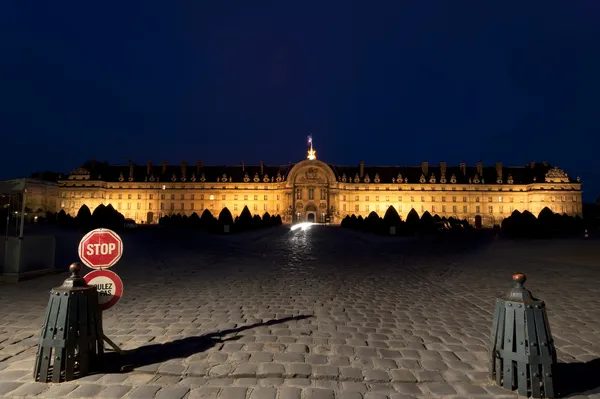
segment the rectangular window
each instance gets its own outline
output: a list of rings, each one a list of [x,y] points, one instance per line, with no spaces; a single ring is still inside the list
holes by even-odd
[[[164,203],[160,203],[160,209],[163,210],[164,210]]]
[[[432,205],[432,213],[435,213],[436,211],[435,207],[436,206]]]
[[[446,202],[446,197],[444,196],[442,196],[442,202]]]
[[[493,212],[493,206],[489,206],[488,209],[488,211],[491,215]]]
[[[365,196],[365,201],[369,201],[369,196]]]
[[[148,209],[151,210],[153,209],[152,203],[149,203],[148,205]]]
[[[140,210],[141,208],[141,204],[139,201],[137,204],[137,209]]]
[[[256,204],[254,204],[254,211],[257,211],[258,209],[258,205]]]
[[[345,201],[346,201],[346,195],[343,195],[342,200]]]
[[[267,204],[265,203],[263,207],[264,210],[267,211]]]
[[[444,204],[442,207],[442,213],[445,213],[446,211],[446,207]]]
[[[221,197],[224,202],[226,199],[226,195],[222,195]]]
[[[402,196],[399,196],[398,198],[398,202],[402,202]]]
[[[380,211],[380,207],[379,204],[376,204],[375,207],[375,211],[378,213]]]
[[[175,194],[171,194],[170,197],[171,200],[175,200]]]
[[[327,198],[327,193],[325,189],[321,189],[320,193],[321,198],[320,199],[322,200],[326,200]]]
[[[195,194],[190,194],[190,199],[193,200],[195,199]]]
[[[359,206],[357,203],[355,206],[355,211],[358,212],[359,212]]]
[[[152,200],[153,198],[153,194],[149,194],[149,199]]]
[[[452,198],[452,202],[456,202],[456,196],[453,196]]]
[[[376,196],[375,199],[376,202],[380,201],[379,200],[379,196]]]
[[[301,201],[302,197],[302,191],[301,189],[297,189],[296,194],[296,199],[300,199]]]
[[[130,210],[131,208],[131,203],[127,203],[127,209]]]
[[[499,213],[503,213],[503,206],[499,206]]]
[[[118,194],[118,199],[122,199],[122,194]]]
[[[161,193],[160,198],[162,200],[166,199],[165,198],[165,194],[163,193]]]
[[[244,195],[244,200],[248,200],[248,195]]]
[[[500,204],[503,200],[502,196],[499,196],[498,198],[498,202],[500,202]]]
[[[457,206],[455,205],[452,206],[452,211],[453,213],[457,213]]]
[[[184,204],[185,203],[180,203],[180,209],[183,210],[185,209]]]
[[[346,212],[346,206],[345,202],[342,206],[344,212],[345,210]]]
[[[365,211],[368,212],[370,211],[370,208],[368,203],[366,206],[365,204]]]
[[[170,209],[173,210],[174,210],[174,203],[170,203]]]
[[[118,204],[118,209],[122,209],[122,204],[120,201]]]
[[[234,200],[238,201],[236,200],[238,200],[238,195],[234,195]]]
[[[279,203],[277,203],[276,206],[276,210],[279,211],[280,209]]]
[[[276,196],[276,200],[279,201],[280,199],[280,195],[279,194]]]
[[[355,201],[359,201],[359,196],[355,196]]]
[[[128,194],[128,199],[131,200],[132,198],[132,194]]]
[[[463,206],[463,213],[467,213],[467,206]]]
[[[421,196],[420,200],[422,201],[420,202],[425,202],[424,196]]]
[[[181,193],[183,194],[180,194],[180,199],[183,200],[185,199],[185,194]]]
[[[411,196],[410,198],[411,202],[414,202],[414,196]]]
[[[264,195],[264,200],[267,201],[268,199],[268,195]]]
[[[194,210],[194,203],[190,203],[190,209],[193,210]]]
[[[258,200],[258,195],[254,195],[254,199],[255,201]]]
[[[480,207],[478,204],[476,207],[476,213],[479,214],[480,212]]]
[[[238,205],[236,202],[234,205],[234,211],[237,211],[238,209]]]
[[[139,201],[141,198],[142,200],[142,195],[140,194],[139,193],[137,197]]]
[[[492,202],[492,197],[488,197],[488,202]]]
[[[204,200],[204,194],[200,194],[200,200]]]

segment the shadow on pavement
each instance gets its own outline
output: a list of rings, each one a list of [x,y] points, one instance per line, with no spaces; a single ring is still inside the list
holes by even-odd
[[[555,376],[555,391],[558,397],[566,397],[585,394],[600,393],[600,357],[585,363],[580,362],[570,363],[557,363],[553,371]]]
[[[185,358],[190,356],[207,350],[219,343],[238,340],[243,336],[238,336],[223,338],[225,335],[237,333],[254,328],[278,324],[310,318],[315,316],[309,315],[300,315],[273,320],[207,334],[199,336],[180,339],[170,342],[143,346],[135,349],[126,351],[121,355],[115,352],[106,352],[103,358],[103,366],[96,370],[101,373],[123,373],[132,371],[140,367],[165,362],[172,359]]]

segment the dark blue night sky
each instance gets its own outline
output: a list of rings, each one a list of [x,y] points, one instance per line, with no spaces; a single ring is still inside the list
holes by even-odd
[[[306,136],[312,132],[319,159],[335,164],[410,165],[483,161],[487,164],[523,165],[535,160],[558,164],[574,177],[581,175],[587,200],[595,200],[600,191],[600,8],[598,0],[564,1],[340,1],[178,1],[132,0],[114,2],[0,1],[0,178],[19,177],[40,169],[67,172],[93,157],[113,163],[159,161],[222,164],[256,163],[281,164],[305,158]]]

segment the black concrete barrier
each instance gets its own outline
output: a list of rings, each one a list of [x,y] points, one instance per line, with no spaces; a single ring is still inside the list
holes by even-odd
[[[544,302],[533,297],[530,291],[523,287],[527,277],[521,273],[513,274],[514,287],[510,290],[505,298],[497,299],[492,329],[490,345],[490,353],[489,376],[498,385],[510,390],[518,390],[519,395],[537,398],[553,398],[555,393],[553,370],[557,361],[556,352],[550,329]]]
[[[90,370],[100,366],[101,358],[104,352],[102,322],[98,302],[98,294],[95,286],[88,286],[83,278],[78,276],[83,266],[77,262],[70,265],[71,276],[64,281],[63,285],[52,289],[43,323],[39,340],[33,375],[35,381],[56,383],[73,380],[87,375]]]

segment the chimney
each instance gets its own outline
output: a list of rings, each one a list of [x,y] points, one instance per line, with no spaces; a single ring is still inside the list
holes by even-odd
[[[187,163],[186,161],[182,161],[181,164],[181,173],[184,178],[186,175],[187,167]]]
[[[466,176],[466,163],[460,163],[460,169],[464,176]]]
[[[245,172],[245,162],[242,162],[242,171]]]
[[[446,162],[440,162],[440,174],[441,176],[445,176],[446,174]]]
[[[360,161],[359,170],[359,177],[362,178],[363,178],[364,174],[364,161]]]
[[[160,173],[164,175],[166,173],[167,165],[167,161],[162,161],[162,173]]]
[[[130,162],[129,169],[129,176],[130,178],[133,177],[134,173],[134,164]]]
[[[497,176],[498,178],[502,178],[502,164],[501,162],[497,162],[496,164],[496,168]]]
[[[428,162],[422,162],[422,172],[426,177],[428,174]]]
[[[264,174],[264,162],[262,161],[260,161],[260,175],[263,176]]]
[[[197,163],[197,172],[195,173],[199,174],[201,169],[203,168],[203,162],[200,160],[198,160]]]
[[[479,177],[482,177],[483,173],[483,163],[481,162],[477,162],[476,165],[477,169],[477,173]]]
[[[149,161],[147,163],[147,175],[151,175],[152,173],[152,163],[153,162]]]
[[[531,169],[534,169],[536,165],[536,162],[531,162],[530,165]]]

